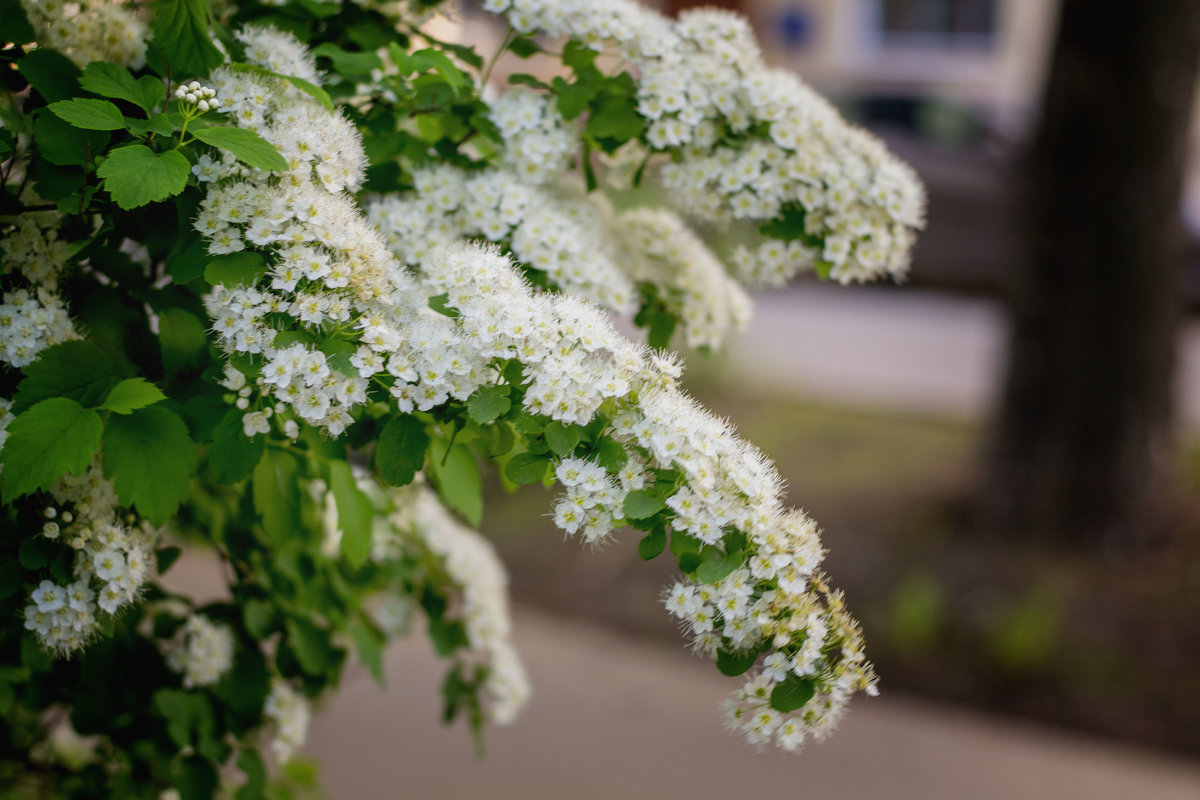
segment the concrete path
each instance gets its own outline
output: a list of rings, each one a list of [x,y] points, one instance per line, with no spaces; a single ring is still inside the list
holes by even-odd
[[[867,406],[983,418],[996,397],[1004,365],[1007,324],[1002,308],[994,301],[959,297],[903,287],[851,287],[804,283],[756,297],[755,316],[748,331],[731,345],[724,360],[740,377],[766,386],[802,392],[805,396]],[[1177,391],[1180,415],[1189,428],[1200,429],[1200,321],[1189,320],[1180,334]]]
[[[486,758],[475,759],[465,725],[439,726],[439,685],[443,669],[423,636],[416,634],[393,647],[388,656],[386,695],[360,671],[352,673],[338,697],[315,721],[307,751],[323,759],[323,776],[332,800],[463,800],[486,797],[498,800],[654,800],[726,798],[844,798],[848,800],[1042,800],[1195,800],[1200,797],[1200,764],[895,697],[858,700],[834,737],[795,756],[769,751],[759,753],[722,729],[718,705],[735,683],[687,652],[644,642],[522,607],[515,612],[518,645],[531,673],[535,697],[513,727],[488,729]]]

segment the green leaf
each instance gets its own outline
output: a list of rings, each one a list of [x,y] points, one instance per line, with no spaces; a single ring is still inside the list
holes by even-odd
[[[335,71],[344,76],[356,76],[369,75],[373,70],[382,69],[383,64],[379,56],[372,52],[353,52],[347,51],[330,42],[324,42],[311,50],[311,54],[315,57],[325,57],[331,59]]]
[[[264,639],[273,632],[275,619],[274,608],[270,602],[262,599],[251,599],[243,604],[243,618],[246,629],[256,639]]]
[[[252,472],[252,491],[255,508],[262,518],[263,529],[269,542],[278,545],[287,541],[300,527],[300,499],[296,460],[291,454],[270,448],[264,453]]]
[[[452,656],[457,649],[469,647],[469,641],[463,624],[459,621],[431,620],[428,626],[429,635],[439,656],[444,657]]]
[[[213,430],[213,443],[208,453],[208,463],[213,472],[215,482],[220,485],[230,485],[240,482],[250,475],[260,461],[266,448],[265,436],[258,434],[252,437],[247,437],[244,432],[242,420],[244,412],[235,408],[229,410]]]
[[[207,346],[208,340],[205,326],[196,316],[182,309],[171,308],[163,311],[158,315],[159,327],[158,336],[164,369],[169,377],[196,366],[202,353]]]
[[[559,421],[552,421],[545,427],[545,438],[552,452],[560,456],[564,456],[574,451],[582,437],[582,430],[577,426],[565,425]]]
[[[362,566],[370,555],[374,509],[370,500],[358,487],[348,463],[338,460],[331,460],[328,464],[330,472],[330,488],[334,496],[338,518],[338,525],[342,532],[340,548],[342,556],[354,567]]]
[[[759,229],[760,233],[767,237],[788,241],[798,239],[808,239],[805,227],[805,208],[798,203],[788,203],[783,206],[779,215],[775,218],[761,225]]]
[[[666,508],[666,497],[662,491],[650,488],[633,491],[626,495],[623,505],[623,514],[626,519],[633,520],[645,519],[653,516]]]
[[[543,51],[542,49],[532,37],[524,36],[517,36],[508,44],[508,49],[520,58],[524,59]]]
[[[210,145],[227,151],[247,165],[265,170],[284,171],[288,170],[288,163],[273,145],[254,132],[246,129],[230,126],[193,129],[191,133],[197,139]]]
[[[19,0],[0,0],[0,30],[4,31],[4,40],[17,44],[25,44],[35,40],[36,36],[26,16]]]
[[[726,676],[735,677],[743,674],[753,666],[757,659],[758,653],[754,650],[745,650],[731,651],[723,648],[718,651],[716,661],[719,671]]]
[[[34,137],[39,155],[51,163],[60,166],[81,166],[103,152],[109,142],[110,134],[106,132],[82,130],[67,123],[55,115],[47,113],[39,113],[33,123]]]
[[[289,641],[303,671],[314,677],[321,677],[339,662],[339,654],[332,644],[329,632],[317,626],[307,619],[298,617],[289,617],[285,624]]]
[[[166,114],[157,114],[145,120],[127,118],[126,128],[137,137],[150,133],[154,133],[164,137],[171,137],[175,130]]]
[[[718,550],[713,554],[705,557],[696,570],[695,576],[700,582],[708,584],[717,584],[743,564],[741,553],[725,554]]]
[[[174,564],[182,554],[182,548],[175,546],[159,548],[156,552],[156,564],[157,574],[161,575],[167,572]]]
[[[430,472],[442,500],[446,506],[458,512],[474,526],[478,525],[482,517],[483,500],[480,474],[474,456],[469,448],[460,444],[451,445],[446,439],[433,442],[429,458]]]
[[[451,60],[444,52],[436,49],[428,48],[410,53],[408,60],[412,71],[423,71],[432,69],[443,77],[456,91],[466,84],[466,75]]]
[[[585,131],[596,139],[611,140],[618,144],[636,138],[641,135],[645,128],[645,121],[637,111],[635,97],[616,97],[606,94],[601,96],[591,112]],[[606,152],[616,148],[605,146]]]
[[[665,549],[667,541],[667,536],[665,530],[661,527],[655,529],[647,534],[638,544],[638,551],[639,557],[643,560],[650,560],[661,554]]]
[[[104,186],[122,209],[128,210],[166,199],[183,191],[190,174],[190,163],[180,152],[174,150],[158,153],[143,145],[135,144],[113,149],[96,173],[104,180]]]
[[[148,114],[162,101],[165,91],[162,81],[152,76],[144,76],[137,81],[128,70],[115,64],[95,60],[87,65],[79,82],[82,87],[88,91],[103,97],[125,100],[140,107]]]
[[[161,406],[154,405],[134,410],[129,415],[109,417],[105,427],[103,439],[103,465],[105,475],[113,480],[119,497],[123,504],[136,506],[139,512],[155,524],[163,524],[171,518],[188,493],[190,477],[196,466],[195,449],[184,422],[174,413]]]
[[[69,124],[81,129],[106,131],[119,130],[125,128],[125,119],[119,108],[109,101],[89,98],[76,98],[52,103],[47,107],[51,112]]]
[[[553,90],[556,96],[556,106],[565,119],[571,120],[576,118],[584,112],[595,97],[597,92],[597,87],[592,84],[586,84],[582,82],[569,83],[560,77],[555,77],[553,84]]]
[[[510,85],[524,85],[547,91],[551,90],[551,85],[546,83],[533,75],[519,73],[510,75],[507,80]]]
[[[49,489],[66,471],[79,476],[87,468],[100,445],[103,425],[99,414],[68,398],[57,397],[40,401],[14,419],[7,428],[8,437],[0,453],[0,461],[4,467],[0,475],[0,488],[5,502],[10,503],[22,496],[41,489]]]
[[[593,67],[599,51],[594,50],[582,42],[575,40],[569,40],[563,48],[562,63],[576,71],[586,70]]]
[[[349,618],[346,629],[352,640],[359,659],[368,669],[380,687],[385,687],[385,679],[383,665],[383,647],[385,643],[384,638],[375,627],[358,615]]]
[[[210,12],[206,0],[156,0],[154,7],[153,25],[154,41],[174,69],[174,77],[177,81],[183,74],[205,77],[210,70],[224,63],[225,57],[213,44],[210,37]]]
[[[171,768],[171,778],[173,786],[178,790],[180,800],[211,800],[217,788],[218,782],[218,774],[212,763],[207,759],[197,754],[186,757],[174,762]]]
[[[811,678],[801,678],[792,673],[788,673],[782,682],[776,685],[770,696],[770,707],[782,713],[788,713],[802,708],[811,700],[815,693],[815,681]]]
[[[43,350],[35,361],[25,367],[25,379],[19,384],[12,408],[13,414],[19,414],[42,400],[54,397],[68,397],[87,407],[96,407],[118,381],[115,366],[101,348],[87,340],[72,340]]]
[[[239,787],[234,796],[236,800],[261,800],[264,796],[268,778],[267,768],[263,759],[257,750],[251,749],[244,749],[239,755],[236,763],[238,769],[245,775],[245,782]]]
[[[154,404],[167,398],[159,388],[142,378],[138,377],[123,380],[117,384],[110,390],[100,407],[118,414],[129,414],[134,410]]]
[[[201,238],[197,237],[184,248],[180,242],[180,249],[167,256],[167,266],[174,281],[180,284],[186,284],[203,276],[206,265],[211,258],[207,251],[207,243]]]
[[[536,484],[544,480],[551,463],[550,458],[530,453],[519,453],[509,460],[505,467],[505,476],[514,483],[520,485]]]
[[[412,482],[416,473],[424,466],[426,452],[430,441],[423,424],[412,415],[392,415],[380,434],[374,456],[375,467],[380,477],[391,486],[405,486]]]
[[[608,438],[602,438],[596,443],[594,455],[597,463],[610,473],[617,473],[628,461],[629,455],[624,445],[614,439]]]
[[[228,287],[251,285],[257,282],[267,271],[268,267],[262,255],[252,251],[243,251],[218,256],[208,262],[204,269],[204,278],[212,285],[224,285]]]
[[[468,413],[471,419],[481,424],[490,422],[507,413],[512,408],[512,402],[510,398],[511,387],[504,385],[487,385],[481,387],[468,398],[467,405]]]
[[[54,541],[38,536],[26,536],[21,542],[18,553],[18,560],[21,567],[28,571],[40,571],[50,564],[60,547]]]
[[[39,48],[29,53],[16,62],[19,71],[48,103],[54,102],[78,96],[81,92],[77,81],[81,74],[80,70],[69,58],[58,51],[50,48]]]

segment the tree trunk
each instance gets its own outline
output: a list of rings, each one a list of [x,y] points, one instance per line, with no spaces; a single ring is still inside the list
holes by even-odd
[[[1169,481],[1172,388],[1175,342],[1181,305],[1181,192],[1189,121],[1200,53],[1200,5],[1192,0],[1127,0],[1114,4],[1064,0],[1038,128],[1027,155],[1021,191],[1022,257],[1015,274],[1008,374],[989,453],[982,502],[983,526],[998,534],[1074,546],[1137,546],[1158,526]]]

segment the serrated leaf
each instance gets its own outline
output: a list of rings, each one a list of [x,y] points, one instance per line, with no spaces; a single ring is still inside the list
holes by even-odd
[[[156,570],[159,575],[166,573],[176,562],[182,554],[182,549],[176,546],[162,547],[156,551]]]
[[[163,524],[168,521],[188,494],[190,477],[196,466],[194,446],[184,422],[174,413],[161,406],[149,406],[132,411],[129,415],[109,417],[104,429],[102,458],[105,475],[112,479],[122,504],[136,506],[139,512],[155,524]]]
[[[75,127],[87,130],[110,131],[124,129],[125,119],[119,108],[109,101],[89,98],[76,98],[52,103],[48,106],[49,111]]]
[[[700,582],[708,584],[717,584],[734,571],[741,566],[743,560],[741,555],[736,553],[730,554],[724,554],[719,553],[705,558],[696,569],[695,576]]]
[[[424,465],[426,451],[429,445],[429,438],[422,423],[412,415],[393,415],[384,427],[377,442],[374,457],[375,468],[382,479],[392,486],[405,486],[412,482],[416,474]]]
[[[505,467],[505,476],[514,483],[520,485],[535,484],[543,481],[551,463],[549,458],[531,453],[519,453],[509,460]]]
[[[374,52],[355,52],[347,51],[330,42],[324,42],[311,50],[311,54],[315,57],[327,57],[332,61],[335,71],[345,76],[368,75],[374,70],[383,68],[383,64],[379,57]]]
[[[255,598],[243,603],[243,621],[248,632],[257,639],[261,640],[267,638],[273,631],[275,619],[274,608],[270,602],[266,600]]]
[[[111,389],[100,407],[118,414],[130,414],[133,410],[154,404],[167,398],[160,389],[143,378],[138,377],[122,380]]]
[[[204,269],[204,278],[212,285],[223,285],[228,287],[252,285],[267,272],[267,265],[262,255],[252,251],[243,251],[218,256],[209,261]]]
[[[459,621],[430,620],[428,627],[428,632],[436,651],[440,657],[451,657],[457,649],[469,647],[469,641],[463,624]]]
[[[649,533],[638,542],[638,551],[639,557],[643,560],[650,560],[661,554],[665,549],[667,541],[667,536],[665,530],[661,528],[657,528]]]
[[[517,36],[509,43],[508,48],[515,55],[523,59],[528,58],[537,53],[542,52],[542,49],[533,38],[525,36]]]
[[[97,406],[118,380],[115,366],[101,348],[87,340],[75,340],[62,343],[43,350],[35,361],[24,368],[26,378],[19,384],[12,408],[13,414],[19,414],[42,400],[54,397],[68,397],[87,407]]]
[[[174,281],[180,284],[185,284],[203,276],[205,267],[211,259],[207,251],[207,243],[201,238],[197,237],[185,247],[179,242],[179,248],[167,256],[167,266]]]
[[[104,179],[105,188],[122,209],[128,210],[166,199],[183,191],[190,174],[190,164],[182,154],[174,150],[158,153],[143,145],[135,144],[113,149],[97,171],[97,175]]]
[[[160,80],[152,76],[144,76],[140,79],[135,79],[127,69],[112,63],[95,60],[87,65],[79,82],[82,87],[88,91],[103,97],[125,100],[138,106],[149,114],[162,99],[165,93],[165,87]]]
[[[222,485],[229,485],[237,483],[249,476],[261,459],[266,447],[265,438],[261,433],[249,438],[245,435],[242,420],[244,412],[235,408],[228,411],[213,430],[213,443],[208,453],[208,463],[213,472],[215,483]]]
[[[213,44],[210,37],[209,10],[205,0],[156,0],[153,20],[154,42],[174,68],[176,81],[181,77],[180,73],[205,77],[211,69],[225,62],[225,57]]]
[[[666,506],[666,499],[661,492],[652,488],[633,491],[626,495],[623,505],[623,514],[626,519],[635,520],[646,519],[662,511]]]
[[[368,622],[358,616],[352,616],[347,623],[346,629],[354,644],[359,660],[366,666],[377,683],[381,687],[385,686],[385,680],[383,666],[383,647],[385,643],[383,636]]]
[[[560,456],[564,456],[572,452],[581,440],[582,432],[577,426],[566,425],[556,420],[547,424],[544,434],[551,451]]]
[[[78,96],[81,92],[77,82],[81,74],[80,70],[69,58],[53,48],[38,48],[16,61],[17,69],[48,103]]]
[[[370,500],[358,487],[348,463],[338,460],[331,460],[328,465],[330,472],[330,486],[336,505],[338,525],[342,533],[340,547],[341,554],[354,567],[362,566],[370,555],[374,509]]]
[[[36,36],[27,18],[19,0],[0,0],[0,30],[4,31],[4,40],[17,44],[25,44],[35,40]]]
[[[0,453],[0,461],[3,465],[0,481],[4,501],[10,503],[22,496],[41,489],[49,489],[66,471],[79,476],[87,468],[99,447],[103,425],[99,414],[68,398],[58,397],[40,401],[14,419],[7,428],[8,437]]]
[[[34,137],[39,155],[51,163],[60,166],[81,166],[103,152],[111,138],[108,132],[84,130],[74,127],[53,114],[47,113],[39,113],[33,123]]]
[[[510,397],[511,387],[504,385],[485,385],[476,390],[468,399],[467,404],[468,413],[471,419],[481,424],[490,422],[505,414],[511,409],[512,403]]]
[[[614,439],[608,438],[602,438],[596,443],[594,455],[597,463],[610,473],[617,473],[628,461],[629,455],[623,444]]]
[[[758,653],[754,650],[747,650],[731,651],[723,648],[718,651],[716,661],[718,669],[726,676],[735,677],[744,674],[753,666],[757,659]]]
[[[169,377],[197,365],[208,341],[205,327],[196,316],[182,309],[170,307],[159,314],[159,329],[158,336],[164,369]]]
[[[264,452],[252,473],[252,494],[256,511],[261,515],[263,529],[269,543],[281,544],[300,527],[298,476],[295,458],[286,452],[271,449]]]
[[[449,508],[458,512],[474,526],[478,525],[482,517],[483,501],[481,480],[477,464],[471,450],[462,444],[451,445],[446,439],[433,442],[429,460],[429,470],[443,503]]]
[[[144,120],[128,118],[126,126],[129,131],[138,137],[148,133],[154,133],[168,138],[173,135],[174,129],[166,114],[157,114]]]
[[[810,678],[801,678],[790,672],[782,682],[778,683],[772,691],[770,698],[770,707],[782,713],[788,713],[802,708],[811,700],[815,693],[815,682]]]
[[[300,665],[304,672],[314,677],[321,677],[338,662],[338,652],[332,645],[329,632],[320,628],[305,618],[291,617],[286,620],[285,625],[290,643]]]
[[[254,749],[246,749],[239,754],[236,764],[245,777],[245,781],[237,790],[234,796],[236,800],[260,800],[264,797],[264,793],[267,785],[268,775],[265,762],[261,755]]]
[[[253,131],[231,126],[193,129],[191,133],[197,139],[210,145],[227,151],[249,166],[265,170],[284,171],[288,170],[288,163],[272,144]]]

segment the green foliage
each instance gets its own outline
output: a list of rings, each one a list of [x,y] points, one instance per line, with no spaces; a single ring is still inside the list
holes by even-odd
[[[202,142],[227,151],[249,166],[267,170],[286,171],[289,165],[276,148],[256,133],[242,128],[225,126],[223,127],[198,127],[191,130],[192,135]]]
[[[244,435],[242,419],[244,412],[231,408],[223,417],[213,432],[213,441],[208,453],[208,462],[217,484],[226,485],[238,483],[248,477],[261,460],[266,448],[266,437],[260,434],[250,437]]]
[[[171,518],[188,494],[189,480],[196,466],[195,450],[186,426],[179,416],[162,406],[155,405],[136,409],[125,415],[111,415],[104,426],[103,445],[103,466],[105,475],[113,480],[118,495],[123,503],[136,507],[139,512],[157,524],[163,524]]]
[[[42,400],[60,397],[72,399],[87,407],[97,407],[119,380],[115,366],[102,349],[88,341],[74,340],[45,349],[34,362],[25,368],[25,378],[20,384],[13,403],[12,412],[19,414]]]
[[[483,501],[481,478],[474,455],[469,448],[461,444],[455,444],[450,440],[435,440],[430,450],[429,471],[441,498],[447,506],[463,515],[474,527],[482,520]]]
[[[122,209],[129,210],[166,199],[183,191],[190,174],[190,165],[186,157],[174,150],[158,153],[143,145],[133,144],[113,149],[96,172],[104,181],[104,187]]]
[[[801,678],[792,673],[788,673],[784,680],[776,685],[770,696],[770,707],[782,713],[787,713],[801,709],[811,700],[815,693],[815,681],[811,678]]]
[[[210,32],[210,11],[205,0],[155,0],[152,27],[155,43],[173,69],[177,78],[187,75],[205,75],[213,68],[224,62],[224,57],[211,41]]]
[[[335,500],[338,518],[338,524],[342,534],[340,548],[342,554],[352,566],[362,566],[370,555],[372,526],[375,510],[370,500],[358,487],[348,464],[342,461],[329,461],[330,487]]]
[[[410,484],[424,464],[426,451],[429,445],[429,438],[422,423],[411,415],[393,415],[381,431],[375,450],[374,459],[375,466],[381,478],[392,486],[404,486]]]
[[[508,413],[512,406],[510,396],[511,388],[505,385],[494,385],[492,386],[483,386],[476,390],[467,402],[467,409],[471,419],[481,424],[491,422]]]
[[[127,69],[107,62],[92,62],[86,66],[79,81],[81,87],[94,94],[109,98],[124,100],[134,104],[150,115],[163,100],[166,89],[161,80],[148,74],[136,80]]]
[[[8,425],[8,437],[0,454],[4,469],[0,476],[0,491],[5,502],[10,503],[22,496],[41,489],[47,489],[65,473],[80,474],[86,469],[101,443],[102,422],[99,414],[68,398],[57,397],[39,401]]]
[[[109,101],[84,98],[76,98],[56,102],[49,105],[48,109],[62,120],[75,127],[88,130],[110,131],[124,129],[125,119],[118,107]]]
[[[209,261],[203,271],[204,279],[213,285],[243,286],[252,284],[265,274],[268,268],[265,260],[261,254],[251,251],[243,251],[218,256]]]
[[[129,414],[135,410],[164,400],[165,396],[160,389],[141,377],[122,380],[111,389],[100,407],[118,414]]]

